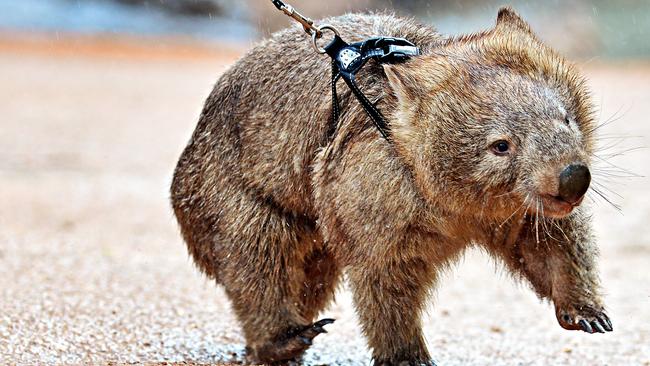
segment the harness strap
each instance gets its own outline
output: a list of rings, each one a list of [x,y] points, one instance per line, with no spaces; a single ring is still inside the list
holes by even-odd
[[[332,59],[332,78],[331,83],[332,95],[332,99],[331,103],[332,107],[332,119],[328,133],[329,138],[334,135],[338,127],[338,123],[340,112],[340,108],[337,96],[337,89],[336,84],[341,75],[339,71],[335,61]]]
[[[365,41],[349,44],[336,35],[331,43],[325,47],[325,51],[332,59],[332,116],[333,124],[330,128],[330,139],[338,127],[340,112],[336,88],[336,83],[339,77],[343,79],[374,124],[378,131],[386,140],[390,142],[390,128],[383,115],[358,87],[355,77],[357,72],[371,59],[375,59],[382,63],[392,63],[404,61],[412,56],[420,55],[419,50],[413,43],[401,38],[385,37],[371,38]]]

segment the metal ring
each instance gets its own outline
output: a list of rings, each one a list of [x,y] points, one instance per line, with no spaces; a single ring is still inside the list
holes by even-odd
[[[316,28],[316,32],[312,32],[312,43],[314,48],[317,52],[321,54],[325,54],[326,52],[325,48],[320,48],[317,44],[317,40],[322,37],[322,33],[324,30],[328,30],[333,32],[336,36],[340,36],[340,35],[337,29],[330,25],[327,25],[327,24],[320,27]]]

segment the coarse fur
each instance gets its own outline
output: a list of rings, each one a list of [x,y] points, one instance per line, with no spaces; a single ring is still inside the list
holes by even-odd
[[[471,246],[481,246],[517,277],[528,281],[539,297],[553,302],[562,327],[590,331],[612,330],[604,311],[596,265],[597,254],[588,208],[558,201],[558,176],[564,167],[575,162],[589,166],[594,147],[592,108],[584,81],[572,65],[540,41],[514,10],[501,9],[494,29],[468,36],[445,38],[428,26],[389,14],[349,15],[324,20],[338,29],[345,40],[358,41],[378,34],[406,38],[418,45],[423,54],[402,64],[382,65],[372,61],[357,76],[361,89],[389,120],[392,142],[382,138],[346,87],[339,86],[342,114],[333,136],[328,136],[331,120],[329,58],[314,53],[305,35],[298,26],[279,32],[250,51],[220,78],[206,103],[196,129],[177,166],[171,189],[173,207],[189,251],[200,269],[224,287],[243,328],[250,361],[279,362],[299,357],[328,321],[313,322],[331,300],[344,270],[350,280],[355,306],[376,365],[432,364],[422,333],[420,317],[429,291],[435,286],[438,274]],[[507,153],[495,152],[495,142],[507,142]]]

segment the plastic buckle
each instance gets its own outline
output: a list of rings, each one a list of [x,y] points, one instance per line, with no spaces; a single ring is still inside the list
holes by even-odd
[[[418,48],[411,42],[402,38],[385,37],[377,39],[376,46],[381,48],[384,54],[378,58],[383,62],[391,62],[402,61],[410,57],[419,55],[420,53]]]

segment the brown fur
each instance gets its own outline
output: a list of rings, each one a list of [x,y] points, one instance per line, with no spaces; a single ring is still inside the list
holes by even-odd
[[[330,121],[329,58],[313,53],[305,35],[296,27],[278,33],[253,49],[221,77],[207,101],[197,127],[178,164],[172,186],[173,207],[190,252],[201,270],[224,286],[243,328],[251,360],[268,362],[285,360],[300,355],[310,342],[299,343],[320,311],[331,301],[343,271],[347,273],[362,326],[376,364],[430,363],[420,324],[420,313],[441,269],[451,264],[471,245],[478,245],[506,265],[513,274],[528,281],[539,296],[554,302],[561,326],[578,330],[578,320],[596,321],[604,316],[595,262],[597,254],[587,208],[579,207],[569,214],[541,198],[545,194],[557,195],[559,170],[571,162],[589,163],[594,147],[592,109],[583,80],[572,66],[536,38],[527,24],[510,9],[501,9],[495,29],[468,36],[445,39],[429,27],[389,15],[350,15],[324,20],[339,29],[344,39],[355,41],[379,34],[405,37],[419,45],[424,54],[403,64],[382,66],[371,61],[358,76],[362,89],[387,117],[392,130],[392,144],[381,138],[347,88],[339,87],[343,113],[332,141],[326,137]],[[489,149],[494,140],[508,140],[513,148],[509,156],[497,156]]]

